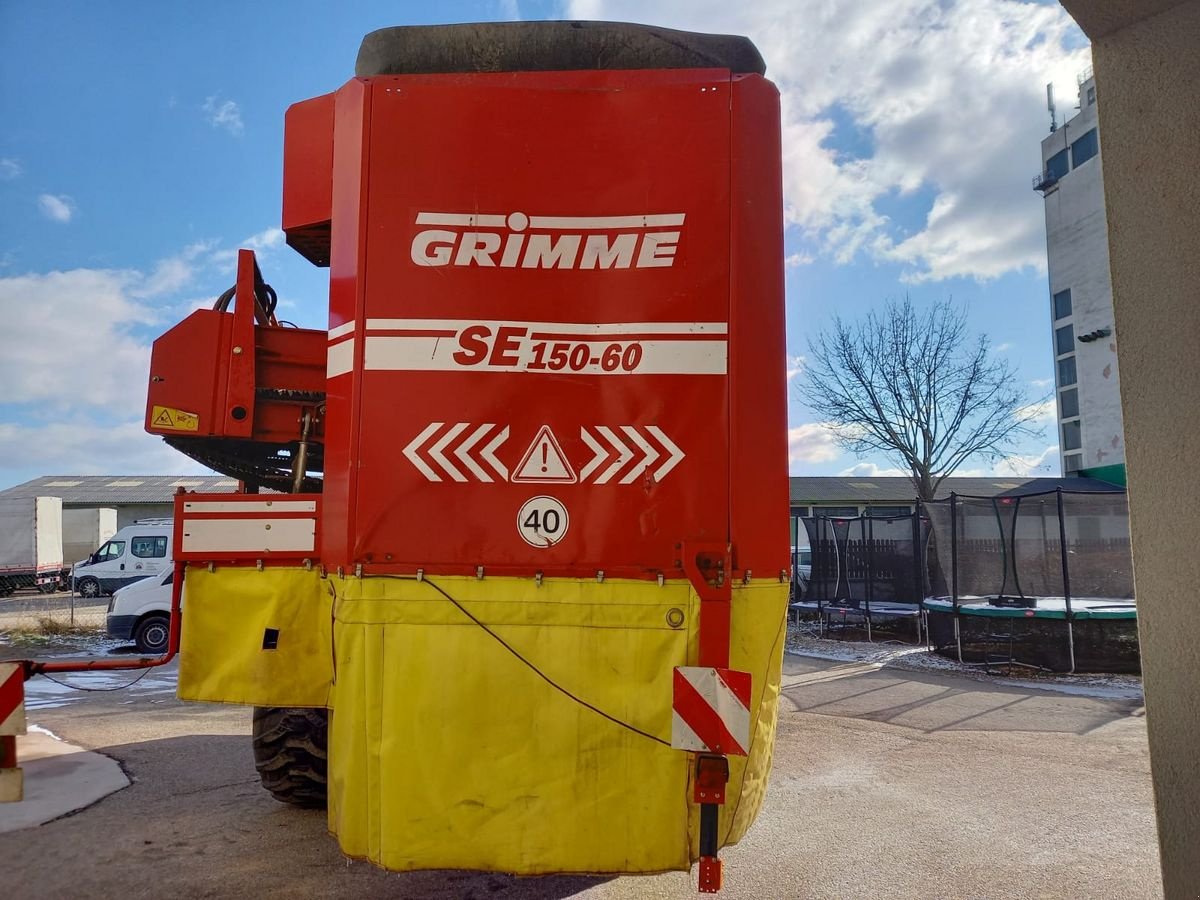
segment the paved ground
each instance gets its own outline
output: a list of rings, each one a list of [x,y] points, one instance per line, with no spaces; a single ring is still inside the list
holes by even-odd
[[[1061,695],[943,675],[904,672],[788,656],[785,667],[785,700],[770,794],[761,818],[741,846],[725,851],[727,898],[1028,898],[1033,897],[1150,898],[1161,897],[1143,712],[1138,702]],[[341,857],[321,815],[275,804],[257,785],[248,749],[249,714],[242,708],[177,703],[170,671],[149,676],[127,691],[74,695],[52,684],[33,688],[30,719],[81,745],[102,749],[120,761],[135,783],[73,816],[0,839],[0,892],[7,898],[307,897],[354,898],[635,898],[695,896],[695,879],[685,874],[605,880],[570,877],[519,879],[475,873],[390,874]]]

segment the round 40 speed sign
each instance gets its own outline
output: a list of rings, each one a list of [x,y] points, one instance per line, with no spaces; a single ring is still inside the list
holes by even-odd
[[[540,548],[549,548],[560,542],[566,534],[569,524],[569,514],[564,504],[553,497],[541,495],[530,499],[523,504],[518,512],[517,521],[518,532],[524,541],[532,546]]]

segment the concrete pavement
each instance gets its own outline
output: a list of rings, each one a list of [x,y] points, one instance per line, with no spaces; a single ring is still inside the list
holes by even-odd
[[[108,757],[60,740],[35,725],[26,735],[17,738],[19,764],[24,774],[24,797],[22,801],[0,805],[0,833],[36,826],[87,807],[130,783],[118,763]]]
[[[959,677],[787,657],[779,736],[770,792],[760,819],[740,846],[724,851],[726,898],[1027,898],[1031,897],[1150,898],[1161,897],[1143,713],[1138,702],[1062,695]],[[387,873],[341,856],[320,812],[297,811],[274,802],[257,786],[249,746],[249,711],[238,707],[179,703],[169,695],[169,671],[124,693],[33,696],[31,718],[73,740],[116,757],[133,777],[134,785],[69,818],[5,835],[0,845],[5,897],[188,897],[473,898],[634,898],[695,896],[694,874],[674,873],[654,877],[605,879],[562,877],[524,879],[470,872]]]

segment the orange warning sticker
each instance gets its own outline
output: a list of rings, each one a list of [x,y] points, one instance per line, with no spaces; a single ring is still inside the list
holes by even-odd
[[[150,427],[156,430],[163,430],[197,432],[198,428],[198,418],[197,414],[180,410],[173,408],[155,405],[152,409]]]

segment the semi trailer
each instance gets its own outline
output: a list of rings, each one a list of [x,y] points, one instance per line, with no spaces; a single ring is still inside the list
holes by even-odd
[[[64,578],[62,520],[62,501],[56,497],[26,497],[22,498],[0,498],[0,597],[9,596],[18,589],[33,588],[46,592],[57,590]]]
[[[145,427],[177,449],[245,483],[239,495],[180,493],[175,499],[171,637],[164,657],[86,664],[93,669],[162,664],[180,650],[179,697],[254,706],[254,756],[265,787],[284,802],[327,807],[329,827],[345,854],[394,870],[461,868],[519,873],[650,873],[698,867],[700,891],[721,887],[719,850],[744,836],[763,802],[773,746],[790,575],[779,99],[748,39],[595,21],[386,28],[364,38],[353,78],[334,92],[292,105],[285,117],[282,225],[290,247],[330,273],[327,329],[298,329],[276,319],[276,296],[250,251],[239,252],[236,286],[162,335],[153,346]],[[26,664],[25,675],[65,669],[53,662]]]

